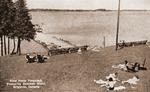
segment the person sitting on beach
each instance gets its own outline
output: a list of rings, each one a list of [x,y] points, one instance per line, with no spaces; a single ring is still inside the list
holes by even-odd
[[[140,65],[140,64],[136,62],[137,63],[135,63],[130,67],[126,68],[128,69],[128,72],[139,72],[139,70],[147,70],[147,68],[145,68],[145,67]]]
[[[138,72],[139,70],[140,64],[139,64],[136,62],[132,68],[134,72]]]
[[[82,54],[82,49],[80,47],[78,50],[78,54]]]
[[[147,68],[145,68],[145,67],[140,65],[139,63],[135,63],[133,67],[133,71],[136,72],[138,72],[140,70],[147,70]]]
[[[25,58],[28,64],[29,63],[35,62],[36,58],[35,56],[31,56],[30,54],[26,54]]]
[[[42,55],[37,55],[37,62],[40,63],[44,63],[49,57]]]
[[[37,55],[37,62],[39,63],[43,63],[44,61],[42,56],[38,54]]]
[[[125,59],[124,66],[124,70],[128,72],[133,72],[138,71],[137,63],[136,62],[134,66],[129,64],[130,63],[126,60]]]
[[[71,48],[68,48],[68,53],[71,53]]]
[[[126,71],[130,70],[129,69],[129,62],[126,60],[125,59],[125,63]]]
[[[122,43],[118,45],[120,48],[121,49],[125,47],[125,40],[120,40],[120,43]]]
[[[46,60],[50,58],[44,55],[42,55],[44,61],[46,61]]]
[[[132,67],[128,68],[128,72],[138,72],[140,69],[140,64],[136,62],[136,64],[135,62],[133,66],[132,64]]]
[[[109,76],[106,76],[106,80],[109,81],[119,81],[118,77],[118,73],[116,72],[117,73],[109,74]]]

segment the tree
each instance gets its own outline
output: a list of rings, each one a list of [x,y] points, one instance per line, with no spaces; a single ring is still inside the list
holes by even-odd
[[[21,54],[21,41],[24,40],[30,41],[32,38],[33,40],[36,33],[36,29],[35,25],[33,25],[31,21],[31,16],[30,18],[28,11],[29,13],[29,11],[26,6],[25,0],[19,0],[15,2],[17,3],[13,3],[12,0],[0,0],[0,31],[1,50],[1,55],[3,56],[5,51],[5,55],[10,53],[10,38],[13,39],[14,45],[14,47],[12,53],[13,53],[16,47],[15,41],[16,37],[18,40],[17,49],[17,53],[20,54]],[[6,36],[8,39],[8,46],[6,46]],[[6,52],[7,51],[9,52]]]
[[[2,38],[3,34],[3,14],[0,14],[0,34],[1,46],[1,56],[3,56],[3,36]],[[0,0],[0,12],[4,12],[4,0]]]
[[[3,57],[3,48],[4,46],[5,56],[8,52],[9,55],[10,48],[9,43],[10,45],[10,41],[8,39],[8,45],[6,48],[6,37],[10,38],[10,34],[14,31],[12,30],[14,26],[13,27],[13,23],[15,16],[14,18],[15,12],[14,13],[15,9],[13,2],[11,1],[13,0],[1,0],[0,3],[0,12],[2,12],[0,16],[0,31],[1,45],[1,54]],[[7,48],[8,46],[8,50]]]
[[[31,17],[29,15],[29,10],[27,9],[25,0],[19,0],[17,1],[16,1],[15,5],[16,9],[16,13],[15,24],[17,27],[16,26],[16,31],[13,33],[15,33],[18,40],[17,49],[17,53],[20,54],[21,54],[21,41],[24,40],[31,41],[29,40],[34,39],[35,33],[36,35],[35,25],[33,25],[31,21]]]

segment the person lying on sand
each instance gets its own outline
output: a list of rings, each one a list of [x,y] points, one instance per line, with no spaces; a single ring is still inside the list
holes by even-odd
[[[137,75],[133,77],[134,78],[129,79],[126,81],[122,81],[122,84],[129,83],[131,85],[136,85],[138,81],[140,81],[139,77]]]
[[[101,85],[101,87],[106,87],[108,91],[109,90],[115,90],[116,91],[121,90],[126,88],[123,86],[117,86],[116,83],[121,80],[118,79],[118,73],[116,72],[117,73],[108,74],[110,75],[106,76],[106,81],[102,80],[103,79],[98,80],[94,80],[94,82]]]
[[[112,68],[116,68],[120,69],[124,71],[127,71],[129,66],[129,64],[127,60],[125,60],[123,64],[113,65]]]

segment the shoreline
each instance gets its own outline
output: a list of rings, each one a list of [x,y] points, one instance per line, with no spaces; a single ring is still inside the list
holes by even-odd
[[[115,11],[119,11],[117,10],[102,9],[95,9],[91,10],[85,9],[30,9],[30,11],[46,11],[59,12],[104,12]],[[139,9],[135,10],[129,9],[130,10],[126,9],[122,9],[121,11],[150,11],[150,10],[143,10],[145,9],[141,10],[137,10]]]

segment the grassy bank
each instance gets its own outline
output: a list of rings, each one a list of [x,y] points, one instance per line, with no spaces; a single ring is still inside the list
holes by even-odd
[[[4,85],[0,86],[3,91],[0,92],[107,92],[107,90],[94,83],[94,79],[104,79],[106,75],[108,75],[117,71],[119,74],[119,79],[124,80],[126,80],[133,77],[134,75],[138,75],[140,79],[140,81],[135,87],[137,88],[133,89],[129,88],[119,92],[150,92],[150,75],[149,77],[150,69],[150,48],[147,46],[137,46],[139,47],[134,47],[126,48],[122,49],[117,52],[114,50],[114,47],[108,47],[104,49],[103,49],[99,52],[86,52],[80,55],[76,53],[63,55],[53,56],[45,63],[42,64],[36,63],[27,64],[25,60],[24,55],[20,56],[12,56],[0,57],[0,69],[1,75],[0,77],[2,81],[1,83]],[[9,81],[11,79],[41,79],[47,84],[39,89],[12,89],[11,87],[5,86],[6,84],[5,83]],[[130,62],[136,62],[143,63],[144,58],[146,58],[146,67],[149,69],[146,71],[141,71],[137,73],[129,73],[114,69],[111,68],[112,65],[115,64],[122,62],[127,59]]]

